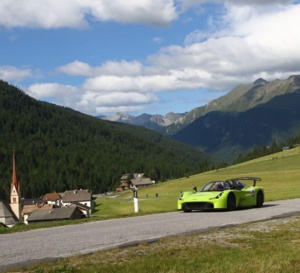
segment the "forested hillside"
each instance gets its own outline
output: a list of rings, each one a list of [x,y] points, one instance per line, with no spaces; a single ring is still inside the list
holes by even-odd
[[[75,111],[70,109],[43,102],[39,102],[25,94],[20,90],[0,80],[0,198],[6,198],[10,188],[12,169],[12,155],[15,151],[17,163],[17,175],[22,187],[22,197],[30,198],[39,196],[47,192],[62,191],[69,189],[89,188],[94,192],[101,192],[114,189],[123,173],[143,172],[156,181],[163,181],[173,178],[186,176],[193,173],[198,173],[210,168],[210,160],[208,156],[196,149],[144,128],[105,121]]]
[[[240,154],[250,150],[255,146],[269,146],[273,142],[278,143],[298,134],[300,127],[300,89],[290,93],[276,96],[266,103],[262,104],[243,112],[211,112],[199,118],[178,133],[174,135],[176,139],[200,148],[207,152],[225,160],[231,162]]]

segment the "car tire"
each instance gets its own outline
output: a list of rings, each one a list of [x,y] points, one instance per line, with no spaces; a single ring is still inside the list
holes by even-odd
[[[236,206],[236,199],[234,194],[232,193],[230,193],[227,198],[227,209],[228,211],[232,211],[235,210]]]
[[[258,208],[263,206],[264,200],[264,195],[262,191],[258,191],[257,196],[256,203],[256,207],[258,207]]]
[[[192,210],[188,208],[189,207],[185,204],[183,204],[182,209],[184,212],[191,212]]]

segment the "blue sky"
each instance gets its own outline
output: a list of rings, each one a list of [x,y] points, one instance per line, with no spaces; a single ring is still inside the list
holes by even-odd
[[[20,88],[33,98],[72,108],[81,112],[92,115],[112,115],[119,111],[134,115],[145,113],[165,115],[170,112],[182,113],[206,104],[210,101],[225,94],[239,84],[247,84],[261,77],[267,80],[285,79],[294,74],[300,74],[300,1],[278,0],[217,0],[213,1],[197,0],[62,0],[0,0],[0,78]]]

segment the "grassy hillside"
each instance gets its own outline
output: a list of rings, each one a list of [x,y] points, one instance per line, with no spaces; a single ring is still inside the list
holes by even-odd
[[[300,147],[292,149],[225,168],[191,176],[188,178],[184,178],[173,180],[147,188],[138,189],[139,204],[140,214],[163,212],[172,211],[176,211],[177,199],[181,191],[191,190],[195,185],[200,189],[205,183],[211,180],[223,179],[244,176],[257,176],[262,178],[262,181],[258,183],[265,188],[265,197],[266,201],[280,200],[294,198],[300,198]],[[132,196],[132,192],[128,192],[118,197],[107,197],[97,199],[97,203],[95,216],[104,219],[114,217],[133,215],[134,211]]]

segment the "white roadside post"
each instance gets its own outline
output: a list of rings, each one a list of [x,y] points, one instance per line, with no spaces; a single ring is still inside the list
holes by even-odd
[[[139,210],[138,205],[138,195],[137,190],[138,190],[136,186],[134,186],[133,189],[134,207],[134,211],[136,214]]]

